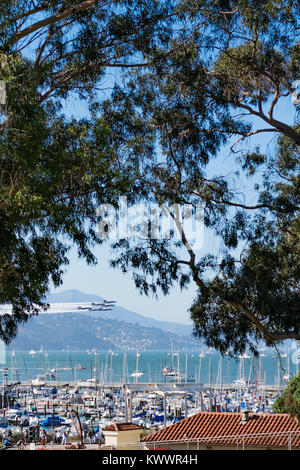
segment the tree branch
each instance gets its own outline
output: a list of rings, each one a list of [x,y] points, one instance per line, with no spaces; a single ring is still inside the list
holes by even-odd
[[[98,0],[88,0],[81,3],[60,13],[58,13],[49,17],[39,21],[15,34],[15,37],[12,44],[16,43],[21,39],[46,26],[54,24],[72,15],[80,12],[90,8],[97,4]]]

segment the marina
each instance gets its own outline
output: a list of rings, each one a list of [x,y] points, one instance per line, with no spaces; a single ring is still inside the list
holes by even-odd
[[[259,358],[245,355],[237,358],[223,357],[210,350],[194,352],[132,351],[122,352],[89,350],[85,351],[67,351],[45,352],[42,347],[39,351],[19,352],[7,352],[6,362],[1,368],[0,372],[2,376],[0,392],[0,432],[4,437],[8,432],[28,434],[27,430],[35,426],[51,435],[67,433],[68,437],[76,439],[77,432],[71,417],[71,410],[77,411],[81,421],[85,439],[101,440],[103,428],[114,423],[131,422],[148,430],[156,430],[174,423],[201,411],[232,412],[240,412],[244,409],[258,413],[271,413],[274,401],[282,392],[286,384],[286,377],[297,374],[297,366],[290,363],[289,354],[280,360],[269,352]],[[283,369],[283,363],[287,368]]]

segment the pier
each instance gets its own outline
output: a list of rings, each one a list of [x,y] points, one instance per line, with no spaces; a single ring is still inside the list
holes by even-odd
[[[219,385],[191,383],[182,383],[172,382],[168,383],[164,382],[151,383],[147,382],[131,383],[126,383],[117,381],[104,383],[99,382],[77,381],[46,381],[38,385],[34,385],[31,380],[25,380],[27,381],[3,384],[2,387],[31,387],[44,386],[47,388],[56,387],[85,388],[87,387],[91,389],[103,388],[112,389],[119,389],[126,387],[131,390],[140,391],[181,391],[192,392],[208,390],[215,391],[220,390],[230,392],[239,389],[252,389],[259,388],[259,390],[268,393],[282,392],[287,385],[257,384],[252,384],[244,386],[233,383]]]

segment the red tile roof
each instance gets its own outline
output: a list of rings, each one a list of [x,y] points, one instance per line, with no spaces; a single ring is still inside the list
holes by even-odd
[[[244,425],[241,421],[242,413],[210,412],[201,412],[162,429],[141,439],[144,442],[160,442],[201,440],[203,444],[233,445],[237,445],[238,441],[248,446],[288,447],[288,432],[293,431],[297,431],[291,434],[292,438],[292,447],[300,447],[300,427],[296,419],[286,414],[261,414],[249,413],[249,419]]]
[[[140,426],[133,423],[115,423],[103,428],[102,427],[102,431],[121,431],[136,430],[140,430],[144,429]]]

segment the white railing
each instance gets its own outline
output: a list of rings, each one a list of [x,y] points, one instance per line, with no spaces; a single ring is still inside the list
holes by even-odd
[[[300,448],[300,431],[283,431],[285,432],[263,433],[259,433],[239,435],[200,438],[157,441],[148,441],[142,442],[139,444],[150,450],[170,446],[170,450],[174,446],[183,448],[187,450],[195,449],[199,450],[201,445],[208,446],[225,446],[236,447],[237,450],[245,450],[246,447],[268,448],[283,448],[289,450]]]

